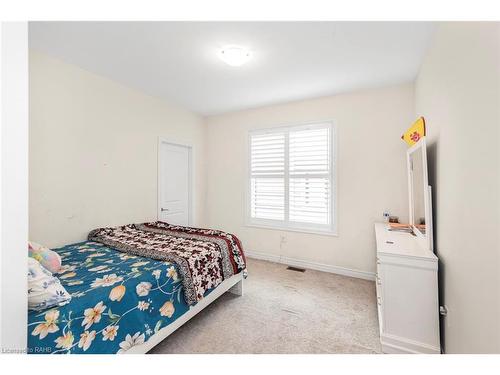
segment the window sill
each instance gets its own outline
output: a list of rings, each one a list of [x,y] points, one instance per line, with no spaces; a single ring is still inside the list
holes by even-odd
[[[246,223],[245,226],[246,227],[262,229],[291,232],[295,232],[307,234],[312,234],[326,236],[334,237],[338,237],[337,231],[329,231],[309,229],[305,229],[285,227],[270,225],[262,224]]]

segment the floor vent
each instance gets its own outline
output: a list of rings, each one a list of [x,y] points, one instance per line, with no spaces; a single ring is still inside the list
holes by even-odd
[[[305,269],[291,266],[289,266],[285,269],[298,272],[303,272],[301,273],[305,272]]]

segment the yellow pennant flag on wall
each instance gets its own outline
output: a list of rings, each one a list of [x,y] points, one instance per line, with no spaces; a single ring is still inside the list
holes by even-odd
[[[409,146],[412,146],[417,142],[423,137],[425,136],[425,121],[423,117],[418,118],[413,124],[401,137]]]

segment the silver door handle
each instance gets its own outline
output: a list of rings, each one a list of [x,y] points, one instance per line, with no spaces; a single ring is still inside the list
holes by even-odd
[[[161,208],[161,212],[168,211],[170,210],[166,208]]]

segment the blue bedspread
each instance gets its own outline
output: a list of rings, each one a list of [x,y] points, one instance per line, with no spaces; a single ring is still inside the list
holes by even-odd
[[[189,308],[184,299],[181,282],[176,264],[126,254],[105,246],[99,243],[87,241],[62,247],[54,250],[62,257],[63,269],[57,274],[63,285],[73,297],[69,304],[40,312],[30,311],[28,319],[28,351],[33,354],[64,353],[122,353],[134,346],[147,341],[150,336],[185,313]]]

